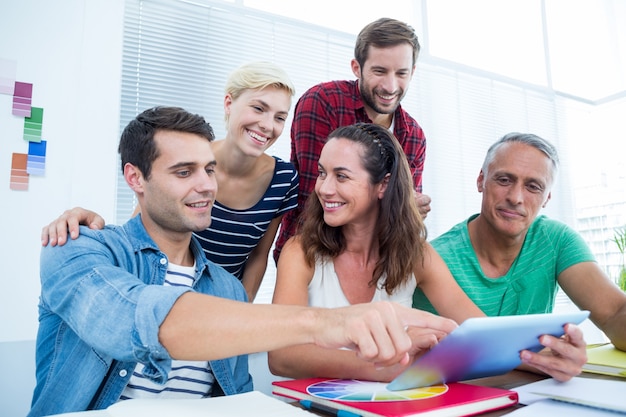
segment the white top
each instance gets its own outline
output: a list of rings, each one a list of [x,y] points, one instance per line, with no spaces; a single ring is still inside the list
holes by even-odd
[[[349,306],[350,304],[342,290],[339,280],[334,268],[334,264],[331,259],[316,262],[314,275],[308,287],[309,301],[309,306],[331,308]],[[397,288],[392,295],[388,295],[386,291],[380,287],[380,282],[384,282],[384,277],[380,280],[373,297],[371,301],[391,301],[396,302],[404,306],[411,307],[413,294],[416,287],[416,281],[414,275],[411,273],[412,279]]]

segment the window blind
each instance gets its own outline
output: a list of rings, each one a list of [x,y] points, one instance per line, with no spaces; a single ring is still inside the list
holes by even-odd
[[[189,111],[203,115],[212,126],[218,139],[225,135],[223,116],[223,88],[230,72],[243,63],[261,60],[273,62],[285,69],[294,83],[298,94],[317,82],[338,78],[351,78],[350,64],[355,36],[283,18],[240,6],[214,1],[192,3],[174,0],[127,0],[125,12],[121,104],[120,131],[140,112],[155,105],[170,105],[182,107]],[[132,213],[136,202],[133,194],[126,184],[118,166],[118,177],[116,222],[120,224],[126,221]],[[269,152],[288,160],[290,155],[289,131],[291,115],[282,136]]]
[[[354,45],[354,35],[340,32],[217,0],[199,1],[195,3],[173,0],[127,0],[125,11],[120,130],[142,110],[157,105],[176,105],[204,116],[212,125],[218,139],[225,135],[223,116],[223,87],[230,72],[242,63],[258,60],[272,61],[287,71],[297,90],[283,135],[268,152],[288,160],[290,156],[289,134],[293,109],[298,96],[314,84],[331,79],[354,79],[350,66]],[[480,209],[480,195],[476,190],[475,182],[488,146],[504,134],[513,131],[533,132],[553,142],[563,154],[567,144],[560,137],[567,98],[556,96],[553,91],[427,56],[424,47],[418,62],[417,70],[402,106],[424,127],[428,143],[423,191],[433,198],[433,209],[426,221],[431,239]],[[573,223],[573,207],[567,182],[568,162],[564,158],[554,194],[560,196],[549,203],[546,214],[569,223]],[[131,216],[136,202],[117,165],[118,177],[116,223],[121,224]],[[275,273],[271,259],[265,279],[273,280]]]

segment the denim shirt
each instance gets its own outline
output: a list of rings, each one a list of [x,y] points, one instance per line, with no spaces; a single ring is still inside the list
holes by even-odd
[[[198,242],[192,237],[191,247],[196,263],[194,288],[163,285],[169,260],[147,233],[138,215],[122,226],[107,226],[101,230],[92,230],[81,226],[79,237],[60,246],[42,248],[40,263],[41,293],[39,305],[39,326],[36,348],[36,384],[29,416],[36,416],[105,408],[117,401],[128,382],[137,363],[141,362],[146,366],[144,374],[156,382],[165,383],[173,360],[158,339],[159,327],[180,295],[188,291],[192,291],[245,302],[246,292],[240,282],[225,270],[206,259]],[[248,371],[247,354],[209,362],[217,382],[213,388],[213,395],[229,395],[252,390],[252,380]]]

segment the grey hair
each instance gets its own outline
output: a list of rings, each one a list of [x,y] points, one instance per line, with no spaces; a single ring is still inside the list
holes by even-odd
[[[505,135],[489,147],[482,167],[483,173],[486,173],[489,166],[494,160],[497,150],[506,143],[521,143],[532,147],[538,150],[547,156],[551,162],[552,168],[552,178],[554,178],[559,165],[559,158],[556,148],[550,143],[544,139],[534,134],[526,133],[511,132]]]

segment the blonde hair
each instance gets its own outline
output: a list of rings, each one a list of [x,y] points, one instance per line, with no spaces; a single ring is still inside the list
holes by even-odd
[[[255,90],[269,87],[273,87],[287,91],[292,98],[295,94],[295,87],[285,71],[273,63],[264,61],[257,61],[248,63],[241,66],[231,73],[225,85],[225,93],[230,95],[234,101],[245,91],[251,89]],[[225,120],[228,121],[228,115],[225,115]]]

